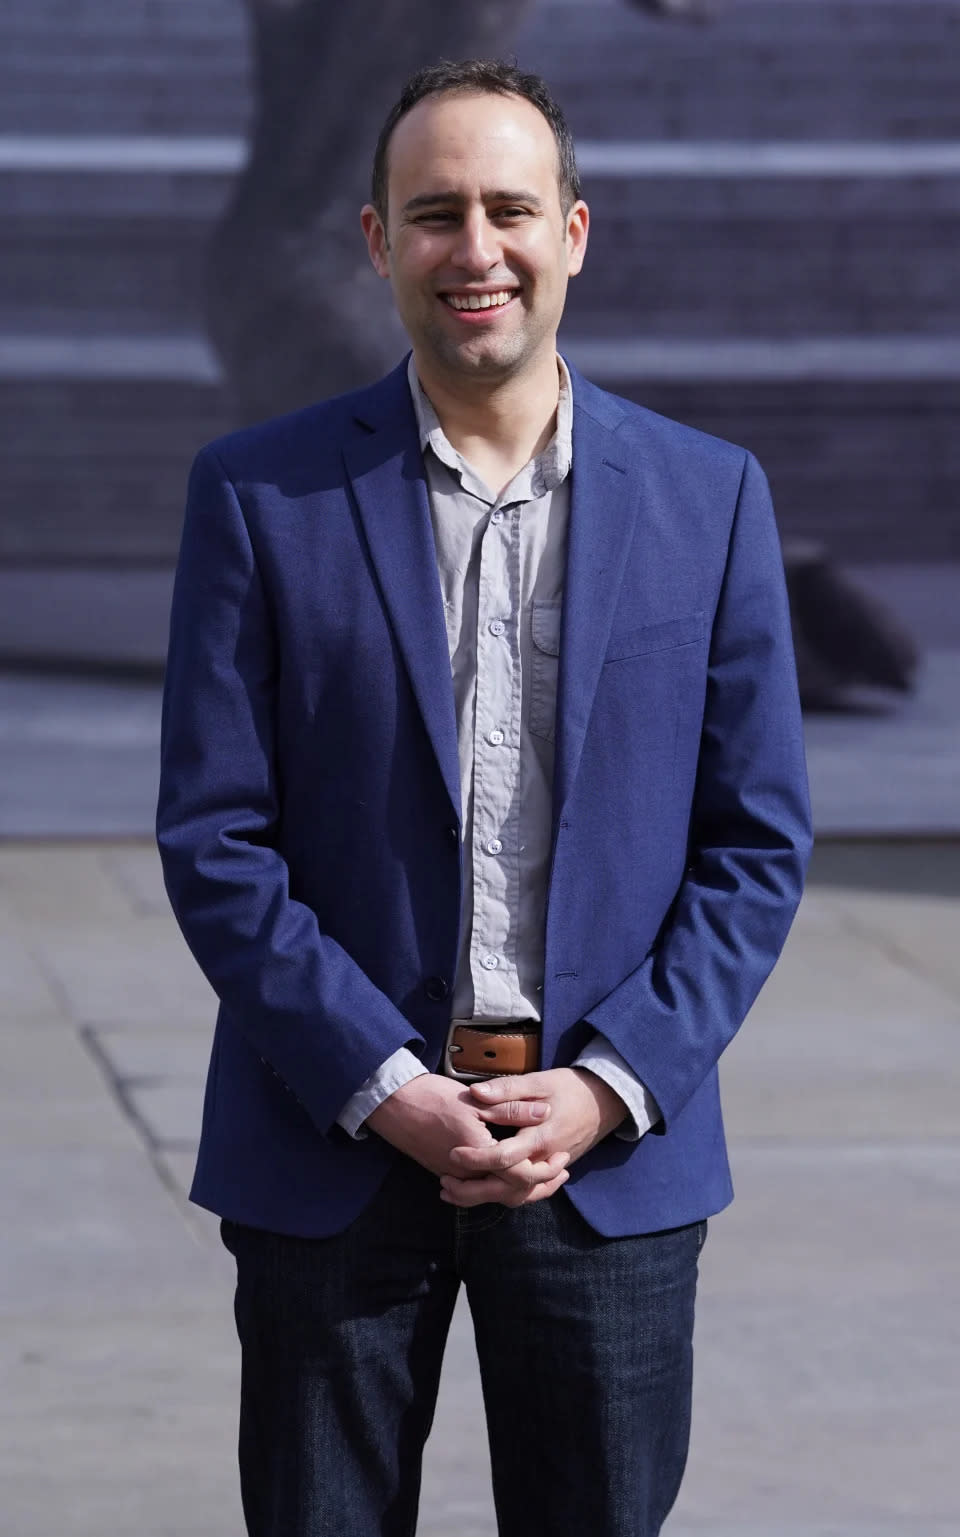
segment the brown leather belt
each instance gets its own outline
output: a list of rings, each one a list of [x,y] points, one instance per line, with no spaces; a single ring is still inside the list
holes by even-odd
[[[503,1026],[484,1026],[454,1021],[448,1039],[447,1049],[451,1063],[456,1073],[492,1076],[536,1071],[539,1063],[540,1025],[532,1021],[505,1022]]]

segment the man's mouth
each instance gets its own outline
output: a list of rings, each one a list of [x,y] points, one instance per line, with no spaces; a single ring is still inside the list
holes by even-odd
[[[444,302],[450,307],[459,312],[469,311],[474,312],[503,307],[519,294],[519,289],[503,289],[495,291],[475,292],[448,292],[441,295]]]

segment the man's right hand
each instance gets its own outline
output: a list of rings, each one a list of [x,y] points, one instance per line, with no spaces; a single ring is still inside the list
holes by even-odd
[[[480,1108],[472,1098],[466,1085],[439,1074],[429,1073],[416,1077],[391,1094],[367,1117],[366,1126],[437,1176],[463,1173],[451,1164],[450,1153],[454,1147],[486,1147],[496,1140],[478,1112]],[[525,1162],[515,1170],[528,1188],[526,1202],[552,1194],[569,1155],[559,1152],[543,1163]],[[511,1118],[513,1126],[540,1125],[549,1116],[550,1108],[543,1100],[519,1100]]]

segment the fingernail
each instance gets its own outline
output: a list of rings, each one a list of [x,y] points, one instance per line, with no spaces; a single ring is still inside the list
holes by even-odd
[[[534,1119],[542,1119],[547,1115],[548,1109],[547,1105],[543,1103],[534,1103],[531,1107],[530,1113]]]
[[[478,1093],[485,1097],[489,1097],[493,1090],[493,1086],[487,1082],[473,1085],[474,1092]]]

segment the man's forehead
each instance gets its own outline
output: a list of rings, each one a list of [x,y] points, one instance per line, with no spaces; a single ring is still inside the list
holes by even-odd
[[[539,109],[524,98],[513,95],[454,91],[428,97],[417,103],[400,121],[394,131],[391,148],[403,149],[405,141],[416,142],[418,150],[427,140],[436,151],[454,151],[459,128],[470,143],[475,143],[477,131],[508,140],[519,150],[526,145],[534,154],[542,147],[550,148],[554,142],[553,131]]]
[[[469,168],[471,183],[487,142],[497,161],[482,196],[492,198],[509,187],[533,189],[533,184],[556,175],[557,150],[552,128],[537,108],[524,98],[489,94],[451,92],[421,100],[397,125],[388,151],[388,172],[392,181],[397,173],[404,184],[401,194],[461,193],[459,170]]]

